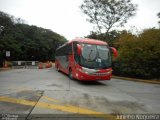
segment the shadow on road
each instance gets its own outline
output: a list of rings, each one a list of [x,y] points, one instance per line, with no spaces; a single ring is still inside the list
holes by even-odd
[[[77,80],[78,83],[82,85],[91,86],[98,86],[96,85],[106,86],[106,84],[99,81],[79,81]]]

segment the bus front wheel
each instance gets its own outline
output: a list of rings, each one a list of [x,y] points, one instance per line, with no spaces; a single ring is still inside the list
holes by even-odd
[[[59,73],[60,70],[58,64],[57,64],[56,68]]]
[[[73,76],[72,71],[73,70],[69,69],[69,77],[72,81],[73,80]]]

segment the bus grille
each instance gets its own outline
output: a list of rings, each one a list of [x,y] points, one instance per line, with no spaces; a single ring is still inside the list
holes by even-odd
[[[104,73],[90,73],[90,75],[97,76],[104,76],[110,74],[110,72],[106,72]]]

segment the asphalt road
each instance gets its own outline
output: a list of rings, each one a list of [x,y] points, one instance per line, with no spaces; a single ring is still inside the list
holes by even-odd
[[[38,69],[16,69],[5,71],[0,71],[0,113],[2,118],[9,117],[15,117],[19,118],[23,115],[23,119],[42,119],[46,115],[47,117],[50,116],[57,120],[64,118],[68,120],[77,118],[75,119],[81,120],[84,116],[86,120],[87,119],[94,119],[98,118],[107,119],[113,119],[115,120],[117,116],[111,115],[114,114],[160,114],[160,85],[144,83],[129,81],[125,81],[118,79],[112,79],[109,81],[87,82],[82,82],[74,80],[70,80],[65,74],[56,71],[55,68],[45,69]]]

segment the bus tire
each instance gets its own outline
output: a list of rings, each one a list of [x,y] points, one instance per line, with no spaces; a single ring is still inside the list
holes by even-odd
[[[56,69],[59,73],[60,70],[58,64],[57,63]]]
[[[69,69],[69,77],[71,80],[75,79],[73,77],[72,71],[73,70]]]

